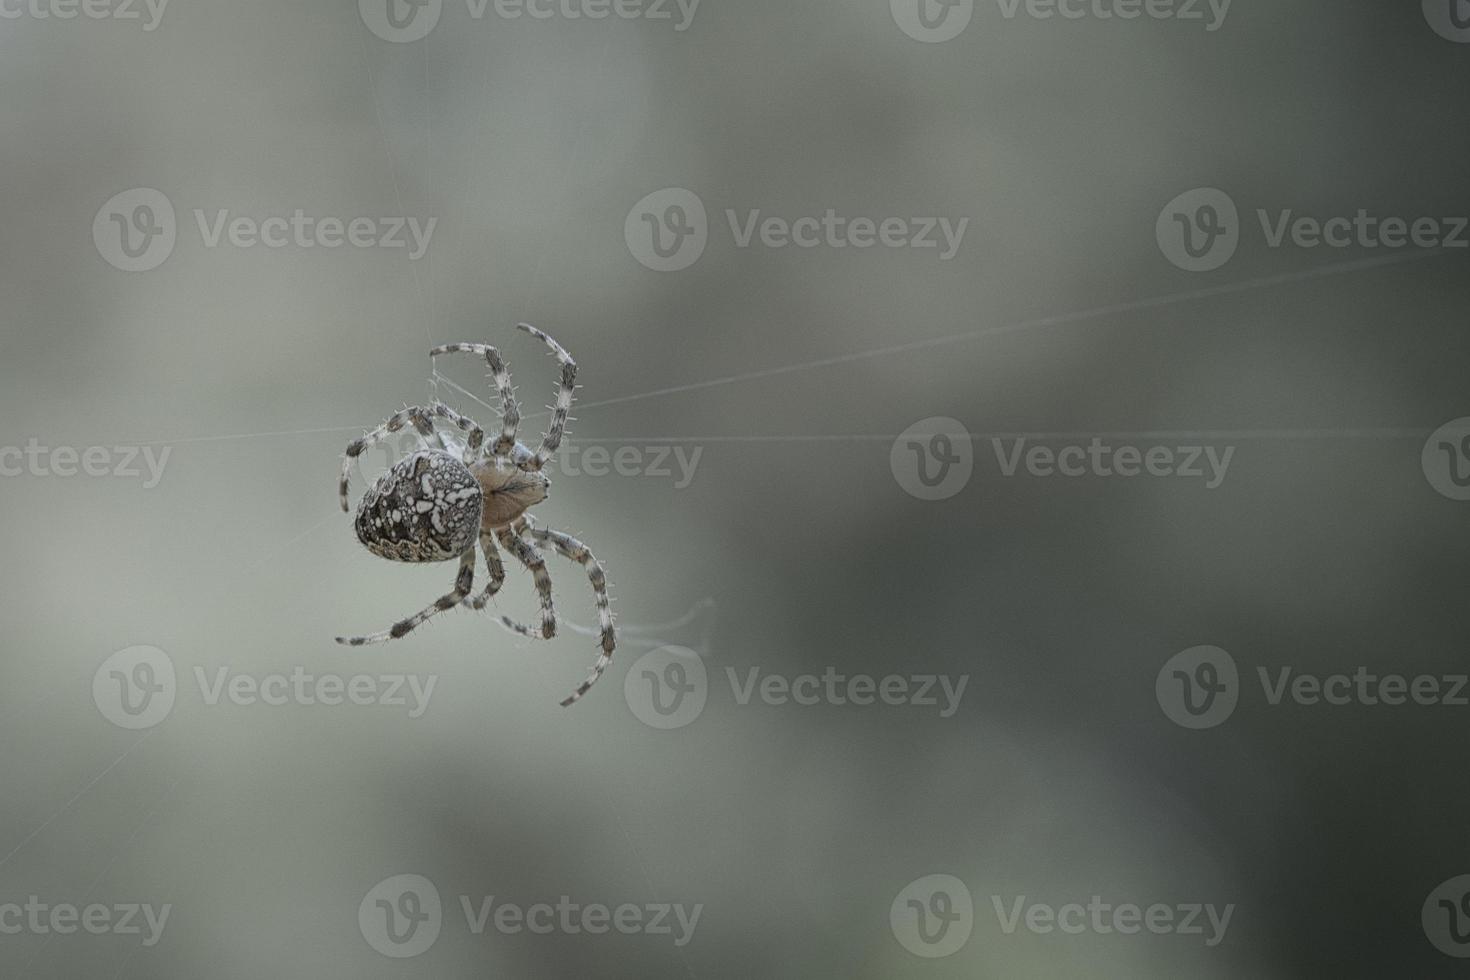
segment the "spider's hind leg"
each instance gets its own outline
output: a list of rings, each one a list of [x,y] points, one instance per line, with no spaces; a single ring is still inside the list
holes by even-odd
[[[475,562],[475,552],[472,545],[461,555],[459,570],[454,589],[431,605],[410,617],[395,623],[389,630],[365,636],[351,637],[336,637],[336,643],[357,646],[380,643],[402,637],[436,614],[455,607],[471,592]]]

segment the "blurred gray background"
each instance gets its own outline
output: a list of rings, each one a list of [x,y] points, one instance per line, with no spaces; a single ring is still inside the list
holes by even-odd
[[[1465,251],[1267,247],[1255,209],[1313,215],[1465,216],[1469,48],[1431,31],[1419,3],[1235,2],[1217,31],[1200,21],[1039,18],[982,1],[959,36],[934,44],[908,37],[890,4],[703,0],[691,20],[506,17],[449,0],[426,38],[399,42],[374,33],[372,4],[172,0],[159,20],[45,16],[13,3],[0,20],[0,348],[2,445],[169,451],[161,479],[20,474],[3,478],[0,904],[171,906],[161,937],[26,927],[0,935],[4,977],[579,977],[1152,978],[1453,976],[1461,965],[1435,948],[1419,918],[1431,890],[1468,870],[1463,706],[1269,705],[1255,669],[1445,675],[1466,670],[1466,503],[1437,494],[1420,464],[1426,438],[1468,408]],[[558,473],[540,519],[584,538],[607,564],[625,637],[612,668],[581,705],[557,707],[593,660],[592,641],[573,631],[534,645],[460,610],[391,645],[348,651],[332,637],[381,629],[449,590],[453,567],[394,565],[367,554],[336,505],[342,447],[403,405],[439,395],[492,426],[483,367],[454,358],[435,387],[426,349],[453,341],[495,342],[507,355],[536,439],[554,367],[516,321],[541,325],[582,365],[576,447],[700,450],[694,478]],[[1228,479],[1213,491],[1192,480],[1002,477],[988,438],[998,433],[1113,433],[1115,443],[1236,447]],[[737,248],[724,213],[970,218],[955,258],[916,248]],[[1061,905],[1098,896],[1110,903],[1235,905],[1226,937],[1005,932],[991,898]],[[438,219],[424,257],[391,248],[209,247],[194,215],[291,216]],[[830,666],[845,674],[968,676],[957,713],[909,705],[739,703],[725,672],[818,676]],[[210,703],[195,679],[292,673],[415,674],[438,679],[422,717],[392,706]],[[703,906],[693,937],[470,930],[460,900]],[[1240,208],[1240,249],[1220,270],[1188,273],[1162,254],[1154,223],[1168,201],[1196,186],[1223,188]],[[1226,724],[1188,731],[1161,711],[1154,680],[1171,655],[1204,643],[1230,651],[1245,688]],[[949,500],[917,500],[889,467],[894,437],[934,415],[955,418],[974,434],[975,476]],[[682,272],[650,271],[624,240],[625,218],[645,195],[677,186],[708,208],[708,248]],[[437,942],[411,959],[380,955],[357,914],[381,881],[403,873],[427,877],[444,902]],[[954,875],[974,896],[973,934],[952,956],[914,956],[889,911],[912,881]],[[708,702],[693,723],[663,731],[639,720],[629,666],[662,642],[699,652]],[[90,231],[111,197],[156,188],[175,209],[173,251],[147,272],[116,268]],[[175,705],[156,725],[126,729],[107,717],[108,657],[138,645],[163,651],[177,671]],[[594,621],[583,572],[551,557],[560,613],[576,625]],[[496,610],[533,615],[530,577],[514,567]]]

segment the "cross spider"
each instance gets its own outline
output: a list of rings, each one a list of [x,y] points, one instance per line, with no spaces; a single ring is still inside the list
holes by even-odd
[[[527,510],[547,498],[549,481],[542,471],[559,447],[573,399],[577,366],[569,354],[547,334],[525,323],[517,327],[547,343],[561,368],[552,420],[536,452],[516,440],[520,415],[506,366],[495,346],[480,344],[451,344],[432,349],[431,358],[448,352],[484,355],[502,404],[501,434],[486,450],[484,430],[473,420],[436,401],[427,408],[407,407],[345,449],[339,489],[342,511],[348,512],[349,471],[355,458],[410,422],[427,445],[390,467],[363,496],[354,519],[357,538],[373,554],[395,561],[421,563],[460,559],[454,590],[423,610],[380,633],[336,640],[355,647],[400,638],[439,612],[461,605],[481,611],[501,588],[505,574],[496,540],[531,572],[540,603],[541,623],[539,633],[502,615],[504,626],[526,637],[551,639],[557,630],[550,575],[535,541],[584,566],[593,591],[599,620],[600,652],[588,678],[560,704],[567,706],[581,699],[607,668],[616,643],[604,569],[582,542],[561,532],[533,525]],[[434,417],[453,423],[467,439],[459,455],[433,426]],[[490,581],[482,593],[471,597],[477,541],[489,569]],[[426,443],[435,439],[438,450]]]

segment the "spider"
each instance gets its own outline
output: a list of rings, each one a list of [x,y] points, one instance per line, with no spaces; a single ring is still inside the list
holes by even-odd
[[[609,665],[616,643],[604,568],[582,542],[560,531],[536,526],[526,511],[548,497],[549,481],[543,470],[559,448],[572,403],[577,366],[569,353],[547,334],[523,322],[518,328],[545,342],[561,366],[552,418],[539,449],[534,452],[515,438],[521,417],[505,363],[495,346],[465,343],[435,347],[429,354],[466,353],[485,356],[501,403],[501,434],[485,449],[485,431],[471,419],[438,401],[426,408],[409,406],[348,446],[342,463],[339,493],[342,510],[348,512],[349,472],[354,459],[410,422],[426,444],[384,472],[362,497],[354,522],[358,539],[371,553],[390,560],[418,563],[460,560],[454,589],[426,608],[377,634],[336,638],[338,643],[359,646],[401,638],[436,614],[462,605],[482,611],[503,585],[506,576],[496,541],[530,571],[540,606],[541,625],[538,632],[503,615],[500,621],[509,629],[530,638],[552,638],[557,630],[551,580],[538,545],[547,546],[586,569],[599,618],[600,653],[587,679],[560,704],[567,707],[584,696]],[[471,597],[477,543],[484,556],[491,578],[483,592]],[[434,418],[446,420],[466,436],[461,448],[434,430]]]

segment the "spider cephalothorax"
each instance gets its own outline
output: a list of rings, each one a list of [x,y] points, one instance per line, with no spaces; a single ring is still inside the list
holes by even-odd
[[[534,526],[526,511],[547,498],[549,482],[543,471],[562,440],[575,388],[576,364],[563,348],[543,332],[522,323],[519,327],[546,342],[560,363],[561,373],[552,419],[538,451],[516,441],[519,411],[504,363],[495,347],[479,344],[455,344],[433,349],[431,356],[461,351],[485,356],[502,403],[501,434],[489,448],[483,447],[485,433],[474,421],[443,404],[406,408],[346,448],[339,488],[342,510],[348,512],[349,473],[354,460],[382,439],[411,423],[426,445],[383,473],[361,499],[355,520],[356,536],[372,553],[391,560],[420,563],[460,559],[455,589],[427,608],[380,633],[337,640],[355,647],[402,637],[437,613],[461,605],[483,610],[506,579],[497,541],[531,572],[542,610],[539,632],[501,616],[502,624],[524,636],[551,638],[557,629],[550,578],[536,544],[547,545],[584,567],[593,590],[599,615],[600,653],[589,678],[561,703],[568,705],[582,697],[606,668],[616,642],[603,568],[581,542],[561,532]],[[477,543],[485,558],[491,579],[482,594],[471,597]],[[434,426],[435,417],[454,424],[466,438],[458,456]]]

